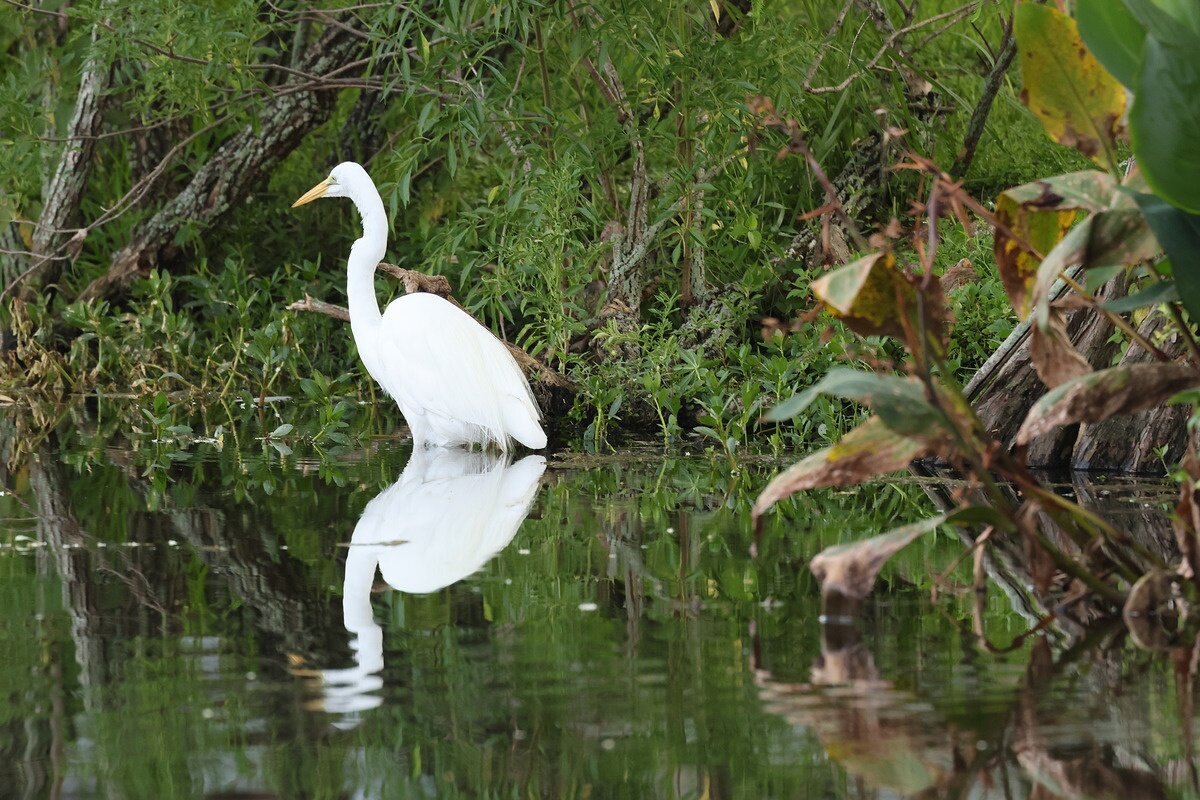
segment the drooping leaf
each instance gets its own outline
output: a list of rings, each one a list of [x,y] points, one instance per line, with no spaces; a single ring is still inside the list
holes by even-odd
[[[1165,43],[1151,35],[1146,41],[1142,68],[1139,74],[1130,116],[1130,129],[1135,153],[1144,176],[1156,193],[1173,205],[1192,213],[1200,213],[1200,151],[1196,139],[1200,124],[1200,41],[1187,45]]]
[[[921,434],[943,426],[944,422],[939,412],[928,403],[921,385],[912,380],[893,375],[887,375],[844,368],[835,368],[817,383],[768,412],[764,417],[769,421],[780,421],[794,417],[807,408],[816,397],[822,394],[852,400],[867,406],[891,429],[902,434]]]
[[[1075,13],[1080,35],[1092,53],[1109,72],[1128,88],[1133,89],[1141,62],[1146,30],[1130,11],[1123,0],[1077,0]]]
[[[1115,173],[1117,169],[1116,139],[1125,109],[1126,97],[1124,89],[1085,47],[1074,19],[1051,6],[1024,2],[1016,6],[1014,30],[1021,62],[1022,98],[1055,141],[1074,147],[1109,171]]]
[[[1015,204],[1029,209],[1052,210],[1083,210],[1095,212],[1109,208],[1120,199],[1117,181],[1108,173],[1097,170],[1085,170],[1037,180],[1005,190],[1004,195]]]
[[[1177,287],[1173,280],[1163,280],[1135,293],[1102,303],[1102,307],[1116,313],[1123,313],[1147,307],[1180,300]]]
[[[1090,373],[1092,368],[1086,359],[1076,350],[1067,334],[1061,312],[1050,308],[1045,325],[1033,325],[1030,332],[1030,356],[1039,377],[1048,388],[1053,388]]]
[[[1017,444],[1026,444],[1034,438],[1058,426],[1078,422],[1094,423],[1119,415],[1131,414],[1157,405],[1180,391],[1200,385],[1200,373],[1192,365],[1173,363],[1123,365],[1090,373],[1066,382],[1044,395],[1031,409],[1017,434]]]
[[[843,486],[859,483],[874,477],[902,470],[912,461],[934,452],[934,445],[898,434],[887,426],[877,417],[872,417],[846,435],[836,444],[811,454],[775,477],[761,493],[754,506],[752,516],[757,519],[777,502],[799,491],[824,486]]]
[[[1039,266],[1033,292],[1033,302],[1037,310],[1038,323],[1044,327],[1048,311],[1050,289],[1063,270],[1074,264],[1082,264],[1086,269],[1133,266],[1161,255],[1161,248],[1142,212],[1135,208],[1107,210],[1095,213],[1078,224],[1048,253]]]
[[[1200,321],[1200,216],[1183,211],[1152,195],[1137,193],[1134,198],[1171,262],[1173,274],[1180,298],[1192,319]]]

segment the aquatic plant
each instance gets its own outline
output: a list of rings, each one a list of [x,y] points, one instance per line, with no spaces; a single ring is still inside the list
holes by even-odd
[[[1191,5],[1115,1],[1078,3],[1076,20],[1049,5],[1019,3],[1012,28],[1021,63],[1024,99],[1052,137],[1079,150],[1100,168],[1037,180],[1003,192],[992,210],[973,198],[954,177],[911,149],[895,168],[919,175],[923,192],[906,231],[896,222],[866,241],[821,173],[798,124],[763,97],[755,102],[763,129],[785,137],[784,150],[804,156],[827,187],[826,225],[840,219],[868,252],[811,282],[810,291],[834,317],[864,337],[883,336],[902,343],[907,353],[904,375],[840,368],[768,413],[768,419],[786,419],[805,412],[820,394],[869,407],[872,416],[832,446],[812,454],[778,476],[756,501],[756,517],[791,493],[819,486],[847,485],[903,469],[916,459],[939,459],[972,480],[969,487],[943,498],[944,513],[855,544],[830,549],[810,564],[822,582],[830,614],[846,610],[869,591],[881,563],[907,544],[946,525],[966,531],[981,590],[988,562],[1013,557],[1042,603],[1046,620],[1123,613],[1143,642],[1161,643],[1196,627],[1195,603],[1200,599],[1200,503],[1196,492],[1200,461],[1190,432],[1176,527],[1179,552],[1163,552],[1059,495],[1028,468],[1026,455],[1060,427],[1095,423],[1157,406],[1180,393],[1194,403],[1200,383],[1200,353],[1194,323],[1200,314],[1200,166],[1186,147],[1194,130],[1189,102],[1170,102],[1196,73],[1200,20]],[[1015,314],[1027,318],[1031,364],[1048,390],[1029,408],[1010,443],[997,438],[976,412],[946,359],[954,320],[934,265],[947,219],[970,231],[980,220],[991,230],[999,273]],[[1093,366],[1067,335],[1067,313],[1106,321],[1122,340],[1123,361]],[[1128,132],[1134,158],[1121,161]],[[1148,329],[1145,308],[1162,317]]]

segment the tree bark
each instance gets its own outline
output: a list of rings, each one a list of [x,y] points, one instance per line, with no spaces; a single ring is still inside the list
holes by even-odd
[[[81,292],[78,299],[87,300],[113,296],[123,290],[134,277],[150,268],[168,266],[178,251],[174,236],[182,221],[203,226],[210,225],[249,195],[252,189],[301,143],[305,135],[329,119],[333,106],[334,95],[318,86],[304,87],[304,79],[293,78],[268,101],[256,125],[249,125],[224,144],[176,195],[136,231],[131,241],[114,255],[108,271]],[[321,76],[348,63],[360,53],[365,43],[360,31],[349,24],[331,28],[306,52],[300,70]]]
[[[77,256],[83,240],[71,241],[66,258],[56,257],[64,241],[69,223],[77,214],[91,168],[96,137],[102,126],[102,113],[111,70],[111,64],[101,62],[98,56],[92,55],[87,61],[81,76],[73,114],[66,134],[67,140],[53,177],[47,185],[40,219],[32,237],[33,263],[20,288],[18,297],[28,301],[41,287],[56,280],[61,273],[64,262]],[[92,32],[93,44],[98,34],[95,25]]]
[[[1117,417],[1096,424],[1065,426],[1038,437],[1027,447],[1026,460],[1030,467],[1049,469],[1099,470],[1135,474],[1162,474],[1165,465],[1180,460],[1186,443],[1186,423],[1189,413],[1186,407],[1163,405],[1137,414]],[[1011,449],[1017,432],[1033,404],[1047,392],[1031,363],[1028,337],[995,367],[986,365],[968,387],[967,397],[991,435]],[[1086,310],[1069,313],[1066,326],[1073,345],[1097,371],[1111,366],[1119,346],[1109,340],[1114,328],[1102,315]],[[1138,332],[1151,341],[1166,321],[1161,313],[1153,313],[1143,321]],[[1149,363],[1154,358],[1134,342],[1121,360],[1120,364]],[[1100,299],[1113,299],[1125,294],[1123,278],[1116,278],[1097,293]],[[1160,347],[1169,357],[1180,357],[1185,353],[1182,341],[1164,343]]]

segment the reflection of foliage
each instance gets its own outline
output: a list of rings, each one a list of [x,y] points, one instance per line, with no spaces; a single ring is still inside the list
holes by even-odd
[[[341,547],[366,503],[400,473],[398,460],[384,451],[303,469],[268,446],[244,452],[203,443],[164,468],[168,489],[156,495],[138,460],[149,456],[94,439],[65,436],[44,463],[62,460],[59,505],[71,512],[85,538],[71,575],[38,574],[37,559],[9,551],[0,557],[0,642],[16,636],[24,645],[3,648],[0,690],[26,698],[6,708],[0,755],[19,761],[50,746],[49,726],[25,725],[55,712],[77,721],[66,735],[71,777],[126,796],[175,796],[227,788],[233,776],[286,796],[332,797],[347,786],[371,786],[387,775],[386,791],[401,797],[432,781],[440,796],[476,796],[486,789],[628,784],[636,794],[656,795],[675,782],[735,786],[758,797],[772,787],[836,786],[836,774],[810,763],[773,764],[770,752],[800,752],[812,745],[756,706],[743,646],[750,621],[777,667],[800,666],[815,653],[805,624],[818,613],[812,579],[794,568],[819,546],[852,537],[866,516],[880,523],[926,503],[914,488],[882,489],[870,497],[830,493],[784,505],[785,514],[809,527],[800,538],[771,525],[758,540],[759,558],[750,557],[749,506],[764,477],[754,464],[735,474],[704,459],[666,459],[652,453],[568,458],[558,465],[519,536],[478,578],[422,598],[386,590],[373,601],[386,630],[386,704],[360,718],[343,720],[321,713],[322,694],[310,668],[344,664],[346,639],[338,619]],[[102,670],[78,676],[71,650],[100,646]],[[920,573],[921,552],[886,573],[901,586]],[[57,684],[32,667],[47,660],[63,675]],[[95,567],[113,553],[129,555],[110,573]],[[67,598],[98,597],[95,607],[75,610]],[[84,611],[94,624],[73,629],[70,614]],[[156,598],[164,610],[147,609],[135,589]],[[230,431],[226,441],[249,440],[248,431]],[[39,640],[25,636],[36,613]],[[136,570],[147,583],[127,582]]]

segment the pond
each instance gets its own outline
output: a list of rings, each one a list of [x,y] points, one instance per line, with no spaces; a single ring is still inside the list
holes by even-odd
[[[975,614],[969,564],[953,566],[963,546],[945,532],[920,540],[890,563],[856,623],[822,625],[819,589],[805,565],[824,546],[863,537],[931,513],[930,481],[913,479],[846,492],[813,491],[783,505],[756,538],[748,515],[753,499],[780,464],[758,460],[735,472],[721,459],[636,446],[594,456],[554,452],[507,461],[450,450],[414,454],[398,440],[336,454],[300,453],[246,436],[196,442],[184,453],[66,433],[39,445],[10,472],[0,510],[0,798],[312,798],[509,797],[592,798],[1195,797],[1192,712],[1195,652],[1147,653],[1112,626],[1072,633],[1053,626],[1023,637],[1035,622],[1015,586],[995,586]],[[1165,514],[1162,486],[1089,488],[1141,518]]]

